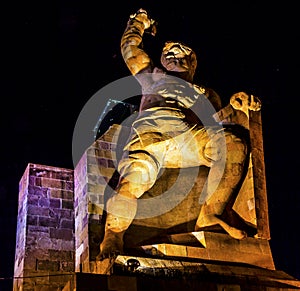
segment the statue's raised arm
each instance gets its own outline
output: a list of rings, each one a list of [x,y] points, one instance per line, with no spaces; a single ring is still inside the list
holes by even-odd
[[[147,11],[143,9],[139,9],[136,13],[130,15],[126,28],[122,36],[121,41],[121,51],[123,58],[131,73],[134,75],[141,72],[152,72],[152,62],[150,58],[146,52],[141,48],[143,39],[144,32],[149,32],[153,35],[155,35],[156,31],[155,21],[149,18]]]

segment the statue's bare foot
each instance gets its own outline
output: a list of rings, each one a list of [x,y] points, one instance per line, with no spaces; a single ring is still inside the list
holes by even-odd
[[[100,245],[100,253],[97,255],[96,260],[104,260],[102,259],[113,257],[123,253],[123,232],[115,232],[108,230],[105,233],[104,239]]]
[[[244,231],[231,226],[213,214],[209,215],[203,216],[201,218],[199,217],[195,227],[195,231],[198,231],[206,227],[217,225],[219,225],[232,237],[239,240],[245,239],[247,237],[247,233]]]
[[[233,227],[230,227],[227,229],[226,230],[230,236],[236,239],[241,240],[246,238],[247,237],[247,233],[244,231],[237,229]]]

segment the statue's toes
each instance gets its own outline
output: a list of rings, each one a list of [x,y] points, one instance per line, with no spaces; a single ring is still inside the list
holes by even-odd
[[[118,256],[118,255],[122,254],[123,250],[122,249],[122,244],[115,241],[109,240],[105,240],[101,243],[100,248],[100,253],[97,255],[96,260],[104,260],[105,258],[109,258]]]
[[[229,235],[234,238],[240,240],[245,239],[247,237],[247,233],[245,231],[237,229],[233,227],[229,227],[231,228],[228,231]]]
[[[103,261],[105,259],[110,258],[114,258],[121,254],[121,251],[115,250],[111,250],[113,251],[108,251],[100,252],[96,257],[96,261]]]

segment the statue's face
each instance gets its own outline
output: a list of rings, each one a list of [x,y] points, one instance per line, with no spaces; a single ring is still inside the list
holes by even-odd
[[[177,42],[173,42],[169,41],[171,42],[166,42],[162,52],[161,58],[161,62],[165,69],[169,71],[178,72],[189,72],[193,74],[194,74],[196,67],[197,63],[195,54],[192,49],[185,45],[181,43]]]

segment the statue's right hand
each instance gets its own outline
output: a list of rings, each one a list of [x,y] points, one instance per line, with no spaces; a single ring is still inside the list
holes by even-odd
[[[135,19],[143,23],[144,24],[144,28],[145,30],[149,29],[154,22],[151,18],[149,18],[147,11],[141,8],[137,11],[137,12],[131,15],[130,14],[130,19]]]

